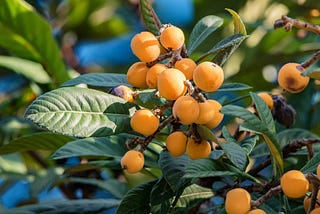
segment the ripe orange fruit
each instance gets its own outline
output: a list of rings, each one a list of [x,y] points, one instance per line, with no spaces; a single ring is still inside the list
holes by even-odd
[[[167,49],[177,50],[183,46],[185,39],[183,31],[179,28],[175,26],[171,26],[167,27],[161,32],[160,37],[160,43]]]
[[[264,210],[260,209],[252,209],[254,210],[250,210],[247,214],[266,214],[266,212]]]
[[[140,151],[132,150],[128,150],[121,159],[121,163],[122,169],[126,170],[129,173],[136,173],[140,171],[143,168],[144,164],[144,155]]]
[[[195,122],[195,123],[200,124],[205,124],[212,120],[213,120],[214,116],[216,113],[217,112],[215,102],[210,100],[206,100],[205,102],[199,102],[199,116]]]
[[[307,192],[309,188],[309,183],[302,172],[298,170],[290,170],[283,174],[280,180],[280,184],[284,194],[291,198],[299,198],[305,195]]]
[[[180,123],[187,125],[195,122],[199,116],[199,105],[197,101],[192,97],[189,95],[185,95],[180,97],[175,101],[175,102],[172,109],[173,115],[176,119],[177,118]]]
[[[190,159],[195,160],[201,158],[207,158],[210,156],[211,150],[211,146],[209,142],[205,140],[200,141],[202,142],[197,142],[193,139],[192,138],[188,138],[187,146],[186,151]]]
[[[272,97],[269,93],[265,92],[261,92],[257,94],[266,104],[270,110],[272,110],[274,103]]]
[[[249,193],[245,189],[241,188],[236,188],[227,192],[226,196],[225,205],[225,209],[228,214],[245,214],[250,210],[251,206],[251,197]]]
[[[182,58],[182,59],[177,61],[174,65],[174,69],[175,68],[181,71],[185,76],[187,80],[192,80],[193,78],[193,72],[197,65],[192,59],[188,58]]]
[[[134,36],[131,41],[131,47],[132,51],[141,61],[146,62],[151,62],[155,60],[159,57],[160,53],[160,44],[156,37],[151,33],[146,31],[144,31]]]
[[[146,76],[146,82],[149,88],[153,88],[153,89],[157,88],[157,82],[159,74],[163,71],[168,68],[168,67],[163,64],[160,64],[158,63],[149,68],[149,69]]]
[[[197,87],[198,87],[202,90],[208,92],[212,92],[216,90],[223,84],[224,78],[224,73],[222,68],[218,65],[212,62],[210,62],[206,61],[199,64],[198,64],[193,73],[193,80]]]
[[[146,80],[147,73],[149,69],[146,64],[147,63],[141,62],[136,62],[130,66],[127,72],[127,80],[133,87],[142,88],[147,88],[148,86]]]
[[[185,153],[187,144],[187,136],[181,131],[177,131],[173,132],[167,137],[166,142],[166,147],[171,155],[175,157],[183,155]]]
[[[152,111],[148,109],[140,109],[136,111],[131,118],[130,123],[131,126],[134,131],[143,135],[148,136],[154,133],[158,128],[160,122],[158,117],[155,115],[154,115]]]
[[[320,214],[320,208],[316,208],[314,209],[309,213],[312,214]]]
[[[160,96],[168,100],[175,100],[186,93],[187,88],[184,83],[186,79],[184,75],[181,71],[178,70],[173,68],[169,68],[160,73],[158,77],[158,81],[157,83],[158,89]]]
[[[208,100],[211,104],[211,105],[215,112],[213,115],[213,118],[209,119],[211,120],[204,125],[211,129],[215,128],[220,124],[224,117],[224,114],[221,113],[220,110],[222,107],[222,106],[218,101],[214,100]]]
[[[283,65],[279,71],[278,76],[278,82],[279,84],[283,89],[292,93],[298,93],[304,90],[308,84],[310,78],[307,76],[303,76],[300,74],[306,70],[299,64],[297,63],[288,63],[284,65]]]

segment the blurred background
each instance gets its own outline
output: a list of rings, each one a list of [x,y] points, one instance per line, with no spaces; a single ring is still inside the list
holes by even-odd
[[[300,30],[294,29],[290,32],[280,29],[274,30],[273,23],[283,15],[304,20],[316,24],[320,24],[320,9],[318,0],[235,0],[216,1],[194,0],[153,0],[152,3],[155,11],[162,23],[171,23],[183,29],[187,40],[194,25],[203,17],[207,15],[215,15],[224,19],[224,24],[198,48],[191,58],[195,58],[209,50],[219,41],[233,33],[232,17],[224,8],[229,8],[239,13],[247,29],[249,36],[233,54],[224,66],[226,74],[226,82],[238,82],[247,84],[253,87],[253,91],[279,91],[276,78],[279,67],[289,61],[302,62],[320,48],[319,36]],[[130,41],[133,35],[145,29],[139,13],[139,1],[135,0],[26,0],[52,27],[52,34],[66,63],[70,77],[93,72],[118,73],[125,73],[130,65],[138,59],[130,51]],[[84,198],[115,197],[108,193],[88,184],[73,183],[52,187],[52,183],[57,181],[63,170],[59,166],[73,166],[78,164],[80,160],[76,158],[57,162],[50,160],[48,151],[28,151],[18,153],[0,154],[0,208],[11,208],[19,205],[63,198]],[[26,134],[35,133],[39,131],[36,127],[24,120],[23,115],[28,105],[38,96],[56,87],[49,81],[43,83],[34,81],[30,76],[22,74],[0,62],[0,148],[5,145]],[[285,94],[289,103],[293,105],[298,113],[294,127],[308,129],[320,135],[319,88],[317,81],[312,81],[304,92],[293,95]],[[96,178],[113,178],[118,175],[108,171],[89,169],[84,173],[70,170],[70,173],[82,177],[90,176]],[[7,56],[13,55],[4,45],[0,44],[0,55]],[[27,26],[32,29],[32,23]],[[319,64],[313,67],[318,69]],[[4,21],[0,19],[0,25]]]

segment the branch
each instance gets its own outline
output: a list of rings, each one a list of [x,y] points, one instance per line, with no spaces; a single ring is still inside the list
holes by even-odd
[[[320,26],[316,25],[300,20],[291,18],[287,16],[282,16],[281,19],[275,21],[274,26],[274,28],[278,28],[285,27],[283,28],[287,31],[289,31],[294,27],[312,32],[319,35],[320,33]]]
[[[282,190],[280,185],[277,186],[272,188],[267,192],[267,193],[263,195],[259,198],[258,199],[251,202],[251,206],[254,207],[258,207],[264,203],[266,201],[276,195],[280,193]]]

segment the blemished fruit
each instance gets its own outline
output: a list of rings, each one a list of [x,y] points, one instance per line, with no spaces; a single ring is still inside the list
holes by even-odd
[[[298,93],[304,90],[308,84],[310,78],[307,76],[303,76],[300,74],[306,70],[299,64],[297,63],[287,63],[280,68],[278,75],[278,82],[281,87],[285,90],[292,93]]]
[[[193,72],[197,65],[192,59],[188,58],[182,58],[182,59],[177,61],[174,65],[174,69],[175,68],[179,70],[185,75],[187,80],[192,80],[193,78]]]
[[[200,111],[198,102],[192,97],[189,95],[186,95],[179,97],[175,102],[172,109],[173,115],[174,117],[178,119],[178,121],[182,124],[187,125],[191,124],[195,122],[199,116],[199,113]]]
[[[211,104],[212,107],[215,111],[214,115],[212,119],[209,119],[211,120],[204,125],[211,129],[215,128],[220,124],[224,117],[224,114],[221,113],[220,110],[222,107],[222,106],[218,101],[214,100],[207,100],[212,103]]]
[[[309,188],[309,183],[302,172],[298,170],[290,170],[283,174],[280,180],[280,184],[283,191],[285,195],[291,198],[299,198],[305,195],[307,192]]]
[[[159,74],[164,71],[164,70],[168,68],[166,65],[162,64],[156,64],[149,68],[149,69],[146,76],[146,82],[149,88],[153,88],[153,89],[157,88],[157,82]]]
[[[120,97],[129,102],[134,102],[134,94],[133,96],[134,92],[127,86],[123,85],[119,85],[119,86],[113,88],[110,92],[112,94]]]
[[[166,147],[171,155],[175,157],[183,155],[185,153],[187,144],[187,136],[181,131],[177,131],[173,132],[167,137],[166,142]]]
[[[131,126],[133,130],[145,136],[148,136],[153,134],[158,128],[160,122],[159,119],[151,110],[147,109],[140,109],[136,111],[131,118],[130,123]]]
[[[184,33],[181,29],[175,26],[168,26],[161,32],[160,39],[160,43],[167,49],[177,50],[183,46],[185,40]]]
[[[251,210],[245,214],[266,214],[266,212],[264,210],[260,209],[255,209]]]
[[[249,192],[242,188],[236,188],[227,192],[226,196],[225,205],[226,212],[229,214],[245,214],[250,210],[251,206],[251,197],[249,193]]]
[[[146,80],[147,73],[149,69],[146,64],[147,63],[141,62],[137,62],[133,64],[128,68],[127,75],[126,75],[128,83],[129,83],[133,86],[139,88],[147,88],[148,86]]]
[[[272,110],[274,103],[272,97],[269,93],[265,92],[261,92],[257,94],[266,104],[270,110]]]
[[[320,214],[320,208],[316,208],[314,209],[309,213],[312,214]]]
[[[144,155],[140,151],[132,150],[128,150],[121,159],[121,163],[122,169],[126,170],[129,173],[136,173],[140,171],[143,168],[144,164]]]
[[[186,79],[183,73],[177,69],[171,68],[169,68],[160,73],[158,77],[158,81],[157,83],[158,89],[160,96],[168,100],[175,100],[179,97],[184,95],[186,92],[187,88],[184,82]]]
[[[134,55],[138,57],[141,61],[146,62],[151,62],[155,60],[159,57],[160,53],[160,44],[158,40],[152,33],[145,31],[134,36],[131,41],[131,48]]]
[[[214,117],[217,111],[216,108],[216,104],[210,100],[206,100],[205,102],[199,102],[199,107],[200,113],[199,111],[199,116],[195,122],[197,124],[205,124],[212,120],[213,120]]]
[[[211,146],[209,142],[205,140],[200,141],[202,142],[197,142],[192,138],[188,138],[187,146],[186,151],[190,159],[195,160],[201,158],[207,158],[210,156],[211,150]]]
[[[222,68],[218,65],[212,62],[206,61],[197,65],[193,73],[193,80],[197,87],[206,92],[211,92],[215,91],[223,84],[224,78],[224,72]]]

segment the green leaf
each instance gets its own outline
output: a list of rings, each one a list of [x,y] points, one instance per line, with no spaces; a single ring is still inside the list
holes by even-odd
[[[141,12],[140,10],[145,26],[146,24],[147,29],[155,35],[158,35],[161,24],[161,23],[152,7],[151,2],[147,0],[140,0],[140,6]]]
[[[0,66],[5,67],[14,71],[19,74],[23,75],[30,80],[38,83],[45,84],[52,82],[50,78],[44,69],[41,64],[32,61],[19,58],[15,57],[4,56],[0,56]]]
[[[201,138],[202,139],[215,142],[216,143],[218,143],[218,139],[217,138],[211,130],[207,127],[203,125],[197,125],[197,131]]]
[[[225,83],[217,90],[215,91],[218,92],[224,92],[241,91],[248,90],[252,89],[252,87],[248,85],[241,83]]]
[[[106,191],[114,196],[119,199],[123,198],[127,192],[128,191],[127,186],[126,184],[120,182],[119,180],[115,179],[100,180],[92,178],[83,178],[75,177],[71,177],[69,178],[65,178],[60,180],[59,182],[67,183],[72,183],[72,182],[85,184],[92,185],[96,186]]]
[[[211,159],[199,159],[191,162],[190,162],[186,168],[184,177],[187,178],[198,178],[215,177],[219,177],[236,175],[237,173],[230,171],[215,160]]]
[[[127,81],[126,74],[112,73],[87,73],[89,74],[84,74],[70,80],[62,84],[61,87],[74,86],[80,84],[86,84],[90,86],[101,87],[115,87],[119,85],[125,85],[130,86],[130,85]]]
[[[202,187],[196,184],[189,185],[191,186],[186,187],[176,203],[172,212],[175,213],[187,213],[187,211],[192,209],[195,206],[201,202],[213,196],[214,194],[212,190],[208,188]]]
[[[32,179],[30,179],[30,197],[36,197],[42,192],[48,188],[48,186],[50,186],[57,180],[58,180],[61,175],[60,170],[56,168],[49,168],[49,169],[38,171],[36,173],[35,177]]]
[[[227,105],[222,108],[221,111],[224,114],[229,115],[243,119],[245,122],[240,126],[244,128],[244,130],[245,130],[253,132],[259,134],[263,137],[265,141],[268,146],[272,159],[273,166],[274,170],[278,170],[277,171],[280,176],[283,172],[283,167],[282,152],[278,142],[277,141],[275,135],[269,128],[269,124],[265,124],[267,123],[261,121],[258,117],[248,110],[242,107],[233,105]],[[259,101],[258,105],[262,104]]]
[[[5,146],[0,147],[0,154],[7,154],[17,152],[40,150],[56,151],[54,150],[56,150],[67,143],[73,140],[74,139],[63,135],[53,133],[41,132],[23,136],[14,140],[8,144],[3,145]]]
[[[182,178],[185,172],[184,171],[186,167],[190,162],[191,161],[186,154],[178,157],[172,157],[167,150],[160,153],[159,164],[162,171],[164,177],[170,186],[173,191],[176,192],[182,187],[183,187],[190,182],[190,181],[191,180]]]
[[[230,134],[225,126],[222,129],[222,133],[225,139],[226,139],[226,143],[220,142],[218,142],[220,146],[224,151],[229,160],[237,167],[242,170],[246,170],[245,169],[248,163],[248,158],[245,151],[243,149]]]
[[[198,21],[191,32],[187,48],[188,49],[188,53],[191,54],[207,37],[218,28],[223,24],[223,19],[219,17],[212,15],[211,15],[203,17],[200,21]]]
[[[25,117],[39,126],[47,129],[53,132],[60,133],[66,135],[78,137],[103,136],[110,135],[131,130],[129,110],[134,106],[119,97],[91,89],[68,87],[66,88],[60,88],[46,93],[37,98],[26,110]]]
[[[307,163],[299,170],[302,171],[303,173],[312,172],[310,173],[315,173],[317,170],[317,166],[319,165],[320,161],[320,153],[317,153],[311,160],[307,161]]]
[[[174,192],[164,177],[161,177],[155,185],[154,185],[150,194],[151,213],[160,213],[167,214],[171,206],[172,201],[173,201],[176,194]]]
[[[24,1],[16,0],[2,0],[0,10],[0,46],[6,49],[16,56],[34,61],[42,64],[48,73],[53,77],[56,84],[57,85],[61,84],[69,79],[69,75],[66,69],[66,67],[62,59],[60,51],[52,35],[51,28],[48,22],[39,15],[37,13],[29,4]]]
[[[255,135],[253,136],[251,136],[244,139],[239,142],[239,146],[240,144],[242,148],[246,153],[246,154],[250,154],[254,148],[256,144],[259,139],[259,136]]]
[[[239,46],[242,42],[242,41],[248,37],[244,35],[240,34],[234,34],[234,35],[227,37],[216,44],[215,44],[213,48],[199,57],[200,58],[196,61],[200,61],[210,56],[214,56],[213,57],[211,61],[217,63],[215,64],[223,65],[224,63]]]
[[[246,29],[244,24],[243,23],[243,22],[238,14],[238,12],[237,14],[234,10],[227,8],[225,9],[231,14],[233,18],[234,28],[234,34],[238,34],[239,33],[245,35],[247,35]]]
[[[139,98],[143,103],[147,103],[150,100],[154,98],[156,93],[157,93],[157,90],[155,89],[145,89],[147,90],[140,91],[139,94]]]
[[[153,187],[157,182],[159,180],[154,180],[142,184],[131,189],[126,195],[121,202],[119,208],[118,206],[117,213],[120,214],[149,214],[150,212],[150,198],[149,196]]]
[[[68,143],[64,146],[57,150],[51,157],[54,159],[59,159],[72,157],[83,156],[92,156],[111,157],[115,157],[121,158],[127,150],[125,143],[126,143],[127,138],[123,137],[119,135],[115,136],[101,137],[95,137],[76,140]]]
[[[41,213],[68,214],[75,214],[73,213],[82,214],[99,213],[108,209],[116,207],[120,204],[120,201],[115,199],[79,199],[77,200],[50,200],[47,202],[42,202],[41,204],[27,205],[11,209],[6,211],[7,214],[37,214]]]
[[[294,128],[290,129],[287,129],[282,131],[278,133],[276,137],[281,147],[282,148],[294,140],[301,139],[314,138],[318,138],[319,136],[307,130],[298,128]]]

